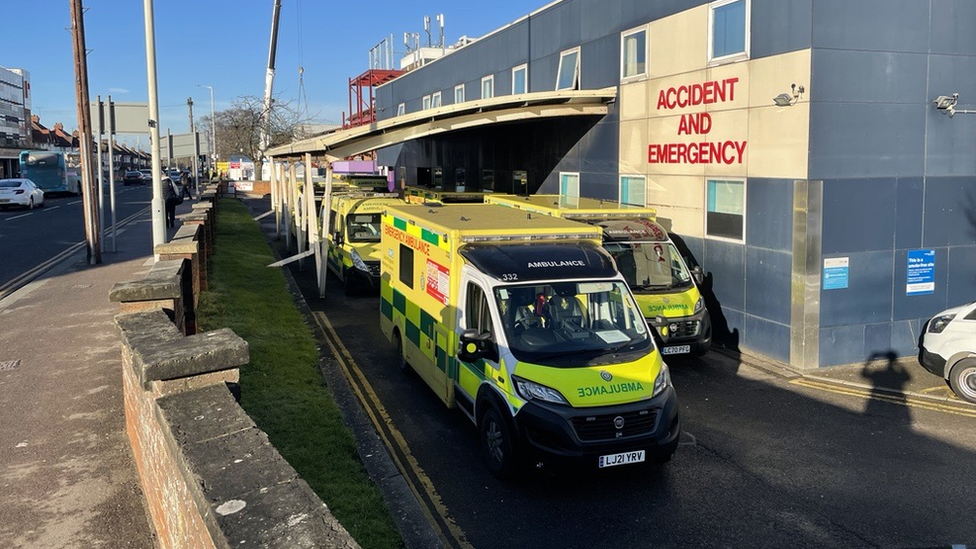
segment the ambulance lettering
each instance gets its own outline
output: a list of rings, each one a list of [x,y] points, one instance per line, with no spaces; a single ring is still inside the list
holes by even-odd
[[[592,386],[593,387],[581,387],[577,388],[578,397],[582,398],[623,393],[644,391],[644,385],[640,382],[625,382],[617,384]]]
[[[384,230],[385,234],[425,255],[429,255],[430,244],[421,240],[416,237],[389,225],[385,225]]]

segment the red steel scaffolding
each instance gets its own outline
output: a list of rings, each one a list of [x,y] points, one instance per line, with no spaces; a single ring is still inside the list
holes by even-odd
[[[369,69],[358,76],[349,79],[349,116],[343,120],[343,129],[350,128],[372,123],[376,120],[376,114],[374,108],[374,87],[381,85],[401,75],[405,71],[390,69]]]

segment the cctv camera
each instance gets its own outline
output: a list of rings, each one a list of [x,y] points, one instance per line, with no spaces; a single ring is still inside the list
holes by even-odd
[[[952,109],[955,105],[957,101],[959,93],[955,93],[950,96],[938,96],[933,102],[938,110],[948,110]]]

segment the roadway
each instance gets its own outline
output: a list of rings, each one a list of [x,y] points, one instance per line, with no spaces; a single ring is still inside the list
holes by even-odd
[[[476,428],[458,411],[447,409],[415,374],[399,372],[393,350],[378,328],[378,296],[345,297],[340,281],[330,276],[325,299],[318,299],[310,267],[303,272],[291,268],[322,332],[390,450],[433,520],[446,547],[487,549],[510,547],[943,547],[976,542],[976,525],[971,518],[976,496],[969,488],[976,479],[975,407],[944,408],[830,386],[818,387],[802,378],[712,352],[701,359],[668,359],[681,406],[684,436],[673,460],[667,465],[590,474],[531,474],[516,481],[502,482],[489,475],[480,458]],[[926,376],[919,368],[910,375]]]
[[[12,207],[0,210],[0,271],[0,299],[59,260],[84,247],[85,235],[82,196],[67,195],[63,196],[46,196],[44,206],[30,210]],[[148,207],[151,199],[151,186],[123,186],[119,181],[116,186],[116,221],[120,224],[128,217]],[[104,253],[110,253],[112,242],[109,227],[111,220],[107,184],[104,195],[106,213],[105,238],[102,249]]]

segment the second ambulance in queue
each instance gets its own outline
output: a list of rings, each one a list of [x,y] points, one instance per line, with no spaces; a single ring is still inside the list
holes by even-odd
[[[346,190],[335,192],[331,198],[330,227],[328,241],[327,265],[343,282],[345,295],[352,295],[358,292],[378,291],[380,278],[379,253],[381,235],[381,213],[387,206],[405,203],[394,193],[381,193],[359,192]]]
[[[427,205],[389,206],[383,215],[381,250],[381,329],[397,350],[401,368],[412,367],[447,406],[460,409],[478,428],[484,460],[492,474],[505,478],[527,464],[540,468],[570,464],[597,469],[669,460],[677,446],[680,428],[677,400],[666,365],[655,345],[651,331],[609,254],[601,246],[600,227],[489,205]]]
[[[632,289],[642,313],[660,334],[661,352],[666,355],[694,354],[700,356],[705,354],[711,346],[712,336],[710,317],[698,286],[702,280],[701,269],[689,270],[667,232],[656,220],[656,211],[652,208],[629,206],[610,201],[587,198],[566,198],[559,195],[538,195],[524,196],[495,194],[485,197],[486,203],[570,219],[598,226],[603,230],[603,245],[615,259],[618,268]]]

